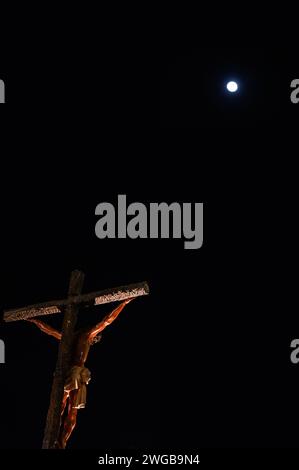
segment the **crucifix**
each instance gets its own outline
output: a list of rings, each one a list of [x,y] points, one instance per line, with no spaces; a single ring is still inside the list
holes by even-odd
[[[84,273],[77,270],[71,273],[67,298],[63,300],[52,301],[31,305],[23,308],[4,310],[4,320],[8,322],[20,320],[26,320],[33,323],[44,332],[54,337],[60,341],[56,366],[52,387],[42,447],[46,449],[65,448],[68,440],[76,424],[77,414],[78,409],[85,407],[86,399],[86,386],[90,380],[90,371],[84,366],[90,347],[100,340],[102,331],[114,321],[127,304],[135,298],[149,293],[148,283],[144,282],[85,294],[81,294],[84,280]],[[122,301],[111,313],[105,316],[103,320],[91,327],[75,330],[79,308]],[[57,313],[64,313],[61,333],[36,317]]]

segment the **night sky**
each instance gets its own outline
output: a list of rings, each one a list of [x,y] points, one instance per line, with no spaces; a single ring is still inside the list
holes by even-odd
[[[118,47],[102,54],[100,64],[92,60],[92,51],[44,59],[22,58],[15,67],[0,70],[7,87],[7,104],[0,109],[1,129],[1,310],[67,296],[70,271],[81,268],[86,274],[83,292],[143,281],[149,282],[150,296],[134,300],[104,333],[101,342],[92,348],[86,365],[93,376],[88,388],[87,408],[78,412],[78,426],[70,439],[69,448],[188,449],[199,447],[298,447],[298,407],[299,367],[290,363],[290,342],[299,335],[299,323],[295,301],[296,283],[290,267],[296,268],[297,251],[296,204],[296,123],[299,107],[290,103],[290,82],[298,76],[293,51],[264,47],[207,47],[195,42],[183,44],[168,38],[161,43],[154,58],[143,51]],[[1,434],[0,449],[41,448],[42,439],[57,351],[57,340],[41,333],[34,325],[23,322],[5,324],[1,320],[0,337],[6,344],[6,365],[0,365]],[[103,202],[116,203],[118,194],[126,194],[129,202],[204,202],[204,246],[198,250],[184,250],[183,240],[98,240],[94,234],[96,204]],[[115,305],[105,305],[80,313],[79,326],[98,322]],[[224,85],[231,79],[239,81],[240,92],[229,96]],[[63,320],[57,315],[43,319],[58,328]]]

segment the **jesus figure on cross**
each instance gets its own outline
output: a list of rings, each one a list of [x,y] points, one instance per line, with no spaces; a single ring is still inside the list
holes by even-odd
[[[124,301],[115,309],[110,314],[106,315],[102,321],[91,327],[81,329],[76,332],[73,346],[73,350],[70,368],[64,387],[64,393],[61,412],[61,421],[59,437],[55,447],[64,449],[70,436],[76,425],[77,415],[78,409],[85,407],[86,401],[86,386],[89,382],[91,378],[90,371],[84,366],[87,359],[90,347],[101,339],[100,333],[109,325],[114,321],[126,305],[132,300],[132,298]],[[59,340],[61,339],[61,333],[42,321],[33,318],[28,320],[36,325],[45,333],[54,337]],[[65,418],[64,416],[67,403],[68,407]]]

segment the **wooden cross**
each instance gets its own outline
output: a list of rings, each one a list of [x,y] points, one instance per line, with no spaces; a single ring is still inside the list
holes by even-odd
[[[146,295],[149,293],[149,288],[146,282],[119,287],[86,294],[81,294],[84,280],[84,273],[75,269],[71,274],[67,299],[47,302],[32,305],[22,308],[8,310],[4,311],[4,321],[9,322],[20,320],[24,320],[38,316],[60,313],[64,312],[62,331],[62,336],[60,342],[56,367],[53,381],[51,394],[44,435],[43,446],[44,449],[54,448],[59,433],[60,423],[61,406],[63,398],[64,386],[70,363],[72,346],[77,318],[79,308],[119,301],[123,301],[130,298]]]

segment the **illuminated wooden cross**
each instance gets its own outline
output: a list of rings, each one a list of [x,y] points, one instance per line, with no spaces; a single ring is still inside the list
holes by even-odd
[[[84,330],[77,341],[78,353],[87,357],[89,346],[95,342],[100,332],[113,321],[128,302],[135,297],[146,295],[150,292],[146,282],[119,287],[81,295],[84,279],[84,273],[76,270],[71,273],[67,299],[41,303],[21,308],[4,311],[4,321],[9,322],[23,320],[33,321],[43,331],[60,340],[57,362],[53,382],[43,442],[43,449],[56,448],[64,448],[69,437],[76,423],[77,408],[84,407],[84,395],[86,391],[85,385],[90,381],[89,371],[84,366],[85,360],[81,361],[83,366],[79,368],[77,362],[73,368],[72,358],[76,333],[75,329],[79,308],[121,301],[121,304],[92,329]],[[55,313],[64,313],[62,329],[61,333],[40,321],[34,318]],[[64,429],[62,423],[62,415],[68,399],[69,405],[69,411],[65,419]],[[70,385],[65,386],[70,383],[74,383],[73,389]],[[72,374],[70,379],[70,370]]]

